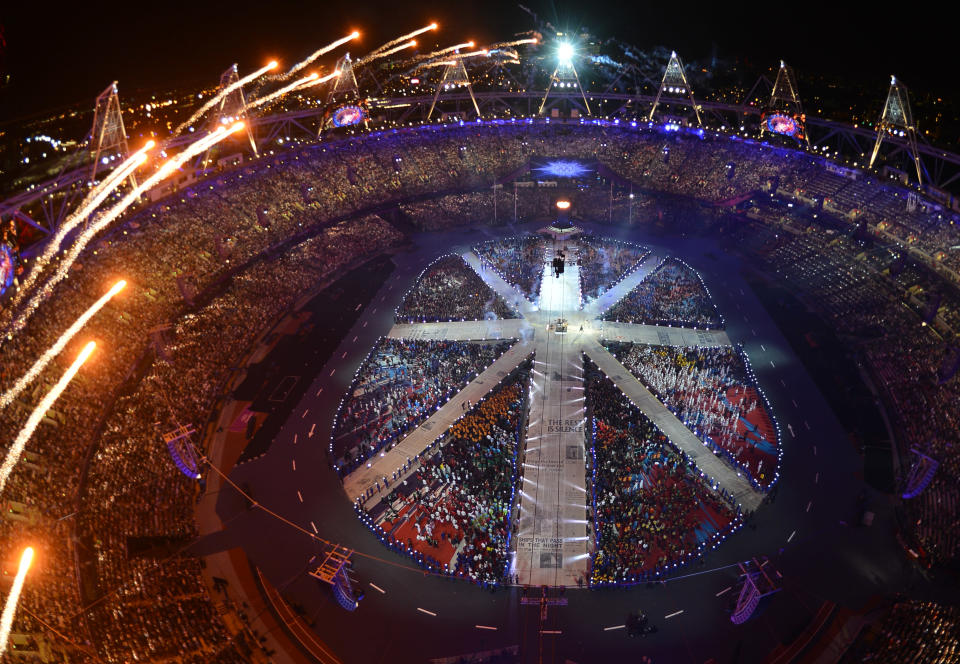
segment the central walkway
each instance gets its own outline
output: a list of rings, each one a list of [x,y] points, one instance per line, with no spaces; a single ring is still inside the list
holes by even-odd
[[[586,576],[591,549],[587,513],[589,501],[585,479],[585,400],[581,354],[585,352],[646,415],[711,478],[735,497],[744,510],[755,510],[763,498],[738,471],[707,450],[704,444],[599,343],[601,339],[617,339],[665,345],[730,345],[725,332],[601,322],[601,313],[631,290],[661,263],[662,257],[652,255],[606,293],[580,308],[580,273],[575,261],[576,244],[569,241],[565,274],[554,278],[550,264],[554,251],[548,248],[538,306],[530,302],[492,270],[485,269],[472,251],[463,256],[485,282],[519,310],[523,317],[515,320],[405,324],[394,325],[388,337],[427,340],[451,339],[472,340],[516,338],[520,341],[395,447],[371,459],[365,466],[344,478],[344,487],[351,500],[378,501],[377,482],[387,478],[404,478],[418,466],[413,460],[461,416],[465,399],[475,403],[525,358],[535,352],[527,433],[522,454],[521,485],[510,571],[524,585],[570,586]],[[566,319],[567,331],[556,329],[557,319]]]
[[[535,585],[574,585],[579,577],[585,578],[589,556],[586,511],[584,421],[584,390],[579,343],[586,317],[580,310],[579,268],[569,263],[561,277],[554,277],[549,262],[554,257],[548,252],[540,293],[540,311],[534,316],[536,333],[536,351],[520,500],[519,530],[516,535],[516,556],[511,569],[521,583]],[[558,332],[554,327],[559,317],[567,320],[567,332]]]

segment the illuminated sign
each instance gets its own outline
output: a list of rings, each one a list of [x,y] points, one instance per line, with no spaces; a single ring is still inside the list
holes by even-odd
[[[358,124],[362,122],[366,119],[366,112],[362,107],[355,105],[346,105],[339,108],[333,113],[332,120],[334,126],[339,127],[350,126]]]
[[[541,176],[550,176],[558,178],[574,178],[583,177],[595,171],[594,167],[576,160],[558,159],[544,160],[540,163],[535,164],[531,164],[531,170]]]
[[[14,279],[16,266],[14,256],[7,244],[3,243],[0,246],[0,296],[12,285]]]
[[[796,140],[803,140],[804,134],[803,120],[802,116],[794,116],[784,113],[771,113],[763,115],[762,122],[766,131],[790,137]]]

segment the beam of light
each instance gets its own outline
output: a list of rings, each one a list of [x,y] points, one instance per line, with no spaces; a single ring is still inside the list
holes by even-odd
[[[360,34],[357,30],[349,35],[317,50],[305,59],[291,67],[291,69],[285,73],[267,77],[267,80],[287,80],[295,73],[301,70],[313,62],[319,57],[354,39],[359,38]]]
[[[269,94],[259,98],[247,104],[246,110],[250,110],[271,102],[297,88],[317,79],[320,76],[316,73],[313,73],[308,76],[297,80]]]
[[[271,61],[270,63],[246,76],[229,85],[212,97],[203,105],[189,118],[178,126],[171,136],[176,137],[184,129],[192,124],[202,115],[225,97],[239,88],[278,66],[277,61]]]
[[[49,392],[43,398],[30,415],[23,427],[13,442],[0,468],[0,491],[1,493],[10,475],[18,462],[27,442],[43,418],[66,388],[76,374],[92,353],[96,344],[91,341],[86,345],[73,363]]]
[[[418,44],[414,39],[401,45],[385,51],[369,54],[357,62],[355,66],[366,64],[374,60],[385,57],[406,49],[414,47]]]
[[[17,606],[27,573],[33,560],[34,552],[33,547],[27,547],[22,553],[17,573],[7,597],[3,611],[0,617],[0,657],[4,654],[6,650]]]
[[[8,390],[0,396],[0,409],[5,408],[15,399],[66,346],[94,315],[100,311],[108,302],[126,286],[126,280],[120,280],[104,295],[99,299],[67,329],[51,347],[41,355],[29,370]]]
[[[228,129],[220,125],[212,132],[195,141],[167,162],[130,192],[121,200],[98,217],[81,233],[59,263],[56,270],[39,291],[35,293],[10,324],[5,337],[0,337],[0,345],[25,326],[27,322],[56,284],[67,276],[70,268],[79,255],[96,234],[105,228],[137,201],[141,195],[172,174],[191,158],[205,151],[246,126],[243,122],[237,122]]]
[[[370,53],[367,57],[372,59],[373,56],[380,57],[385,54],[383,52],[390,49],[404,41],[409,40],[421,34],[438,28],[438,24],[435,22],[429,25],[402,36],[401,36],[382,45]]]
[[[88,218],[96,209],[132,172],[147,160],[146,152],[154,147],[154,141],[150,140],[139,150],[113,170],[107,178],[93,189],[81,203],[79,207],[64,220],[54,237],[49,240],[42,254],[35,258],[34,265],[10,301],[8,309],[12,311],[27,294],[33,284],[39,277],[43,269],[54,256],[67,235]]]

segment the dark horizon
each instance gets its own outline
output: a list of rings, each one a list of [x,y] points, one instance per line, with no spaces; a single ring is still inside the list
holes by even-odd
[[[468,38],[487,44],[533,28],[533,19],[516,3],[503,1],[445,7],[409,8],[378,0],[360,5],[301,6],[282,0],[265,10],[263,4],[246,1],[220,6],[173,2],[163,15],[108,0],[92,12],[80,4],[58,7],[55,20],[39,14],[38,6],[17,6],[0,18],[7,49],[0,56],[0,73],[10,75],[10,85],[0,89],[0,120],[11,120],[93,99],[110,82],[117,79],[122,96],[212,84],[223,70],[235,61],[247,72],[273,57],[291,65],[313,50],[358,28],[364,37],[352,50],[363,53],[392,38],[435,20],[442,26],[434,38],[442,46]],[[645,50],[662,45],[677,51],[685,61],[707,58],[714,52],[725,58],[736,58],[758,67],[773,66],[783,57],[803,78],[820,73],[841,78],[855,76],[859,84],[875,82],[881,98],[889,75],[894,73],[917,93],[951,93],[937,64],[948,55],[950,35],[946,21],[923,27],[924,33],[891,18],[835,6],[820,11],[809,5],[788,12],[773,4],[768,12],[738,11],[715,4],[692,10],[671,5],[633,7],[544,2],[522,3],[561,30],[586,29],[600,38],[614,37]],[[116,45],[110,50],[94,48],[98,37]],[[890,46],[877,49],[876,42]]]

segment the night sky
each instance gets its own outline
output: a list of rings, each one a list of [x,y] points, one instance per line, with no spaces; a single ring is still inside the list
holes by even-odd
[[[95,3],[8,2],[0,12],[6,51],[0,57],[0,71],[11,76],[11,84],[0,92],[0,119],[6,120],[92,98],[113,79],[119,80],[120,92],[160,91],[215,82],[221,71],[235,61],[247,72],[274,57],[290,65],[318,47],[358,28],[365,36],[355,52],[364,52],[391,38],[435,20],[442,26],[435,38],[442,46],[471,39],[485,44],[533,28],[532,19],[512,2],[452,2],[448,3],[291,1],[211,3],[174,1],[122,3],[106,0]],[[953,26],[935,17],[883,15],[867,4],[860,10],[800,2],[749,3],[718,2],[702,6],[675,2],[619,2],[615,3],[527,1],[523,3],[561,29],[587,28],[601,37],[614,36],[643,48],[661,45],[676,49],[686,61],[708,57],[715,47],[719,56],[744,58],[755,64],[776,63],[782,56],[801,74],[814,70],[855,77],[862,82],[876,77],[880,96],[892,72],[912,87],[950,95],[953,88],[946,63],[953,63]]]

